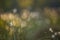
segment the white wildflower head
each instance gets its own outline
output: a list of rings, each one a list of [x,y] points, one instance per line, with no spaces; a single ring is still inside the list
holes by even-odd
[[[13,26],[13,24],[14,23],[10,22],[10,26]]]
[[[17,11],[17,9],[15,7],[13,10],[13,13],[16,13]]]
[[[60,35],[60,32],[57,33]]]
[[[49,31],[52,32],[53,32],[52,28],[49,28]]]
[[[56,37],[54,36],[56,35],[52,35],[52,38]]]
[[[55,32],[54,35],[57,35],[57,32]]]

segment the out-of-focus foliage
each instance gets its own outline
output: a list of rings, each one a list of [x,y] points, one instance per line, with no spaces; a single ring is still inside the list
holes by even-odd
[[[51,23],[55,25],[57,23],[58,17],[56,10],[47,8],[45,10],[45,14],[51,21]]]
[[[1,19],[7,22],[8,22],[9,25],[7,27],[11,27],[8,29],[9,30],[9,33],[8,34],[9,34],[10,38],[9,39],[20,39],[20,40],[25,40],[26,39],[26,40],[38,40],[38,39],[41,39],[41,36],[43,40],[45,37],[50,37],[50,33],[46,33],[48,30],[50,26],[50,22],[51,22],[51,25],[55,25],[57,23],[57,19],[59,19],[57,18],[57,15],[55,10],[49,10],[49,9],[45,9],[44,14],[41,13],[38,11],[31,12],[29,10],[24,10],[21,13],[23,14],[21,16],[18,16],[17,14],[16,15],[11,13],[8,14],[7,12],[6,14],[1,14]],[[46,36],[45,33],[48,35]],[[4,25],[6,25],[6,23]],[[45,14],[45,16],[44,15]],[[45,16],[47,16],[45,17]],[[10,24],[10,23],[12,23]],[[14,38],[14,37],[16,37]],[[8,16],[8,17],[7,16]],[[2,21],[1,21],[2,22]],[[4,26],[5,27],[5,26]],[[42,36],[43,36],[43,37]],[[20,38],[19,38],[20,37]]]
[[[58,16],[56,11],[55,10],[51,10],[53,11],[49,14],[52,16],[50,16],[53,23],[54,24],[56,24],[58,19]]]
[[[12,0],[5,0],[5,6],[9,8],[10,8],[12,4]]]
[[[14,8],[14,7],[19,7],[19,8],[28,8],[28,7],[35,7],[38,6],[40,8],[40,7],[48,6],[53,4],[53,0],[0,0],[0,8],[3,8],[3,9],[8,11],[8,10],[11,10],[11,8]],[[60,1],[59,0],[55,0],[54,2],[56,2],[58,5]],[[52,4],[51,3],[52,3]],[[17,5],[17,6],[16,6]]]
[[[22,10],[22,13],[21,18],[25,20],[26,19],[28,19],[30,12],[29,14],[29,10]]]
[[[5,25],[6,22],[1,19],[0,20],[0,27],[4,27],[6,24]]]
[[[5,29],[6,31],[8,31],[7,35],[8,35],[8,38],[6,40],[10,40],[10,39],[13,40],[15,35],[14,35],[15,33],[14,33],[17,30],[17,32],[16,33],[21,30],[19,30],[21,25],[21,21],[19,17],[17,17],[17,15],[14,15],[14,14],[1,14],[1,18],[2,19],[0,23],[0,26],[3,27],[2,29]],[[4,21],[6,21],[5,23]],[[18,35],[18,34],[15,34]],[[9,16],[7,17],[7,16]],[[17,28],[19,28],[17,29]],[[6,35],[5,36],[6,37]],[[5,16],[4,16],[5,15]],[[11,18],[12,17],[12,18]],[[3,20],[4,20],[4,21]],[[19,33],[20,33],[20,32]],[[4,35],[3,36],[4,36]],[[10,38],[9,38],[10,37]]]
[[[12,22],[14,26],[20,26],[21,20],[20,18],[15,15],[11,13],[7,14],[8,13],[4,14],[1,14],[1,19],[2,19],[10,23],[11,22]],[[8,16],[8,17],[7,18],[7,16]]]
[[[22,12],[21,12],[22,15],[21,16],[18,14],[18,15],[16,15],[12,13],[6,13],[1,15],[1,20],[0,20],[0,30],[2,30],[0,32],[2,31],[2,33],[0,33],[0,34],[2,37],[0,37],[0,38],[3,38],[3,39],[0,40],[4,40],[5,37],[6,37],[6,40],[8,40],[6,36],[9,35],[8,37],[9,37],[9,39],[16,39],[16,40],[18,39],[19,40],[20,39],[20,40],[25,40],[26,39],[26,40],[38,40],[39,39],[40,40],[41,38],[42,37],[42,40],[46,37],[50,37],[50,34],[48,33],[47,36],[45,34],[48,28],[49,29],[50,26],[52,26],[53,28],[55,28],[53,27],[54,25],[58,25],[59,27],[58,28],[60,29],[59,27],[60,27],[60,15],[58,20],[58,16],[57,13],[55,9],[50,9],[50,8],[47,8],[44,10],[44,14],[42,13],[40,14],[40,12],[39,12],[40,10],[39,9],[41,7],[45,6],[46,5],[49,6],[51,2],[52,3],[53,1],[52,0],[0,0],[0,8],[3,8],[4,10],[7,10],[10,9],[11,7],[13,8],[18,6],[16,6],[17,4],[15,5],[15,4],[17,2],[20,8],[21,7],[21,8],[28,8],[33,6],[34,8],[36,8],[36,10],[39,10],[37,13],[35,10],[34,12],[31,12],[29,10],[22,10]],[[43,14],[42,16],[41,14]],[[47,17],[45,18],[45,16]],[[57,0],[54,0],[57,1]],[[4,39],[3,36],[4,36]],[[36,7],[38,7],[36,8]],[[15,12],[17,14],[16,12]],[[19,17],[18,16],[19,15]],[[6,22],[8,22],[6,23]],[[10,31],[8,32],[8,31]],[[5,34],[3,35],[3,34]],[[38,9],[37,8],[38,8]],[[55,27],[56,28],[56,27]],[[49,35],[49,36],[48,35]],[[43,37],[42,36],[43,36]],[[49,40],[49,39],[48,40]]]
[[[0,0],[0,8],[3,7],[4,1],[2,0]]]
[[[0,10],[4,9],[2,10],[4,11],[9,11],[10,7],[11,9],[12,4],[12,0],[0,0],[0,7],[1,9]]]
[[[17,0],[18,3],[21,8],[26,8],[33,5],[34,4],[34,0]]]
[[[0,40],[7,40],[8,38],[8,32],[5,27],[6,26],[6,22],[1,19],[0,20]]]
[[[46,0],[37,0],[37,5],[41,6],[45,4],[46,2]]]

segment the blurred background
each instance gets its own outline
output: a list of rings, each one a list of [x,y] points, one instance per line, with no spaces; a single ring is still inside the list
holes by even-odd
[[[0,0],[0,40],[60,40],[60,0]]]

